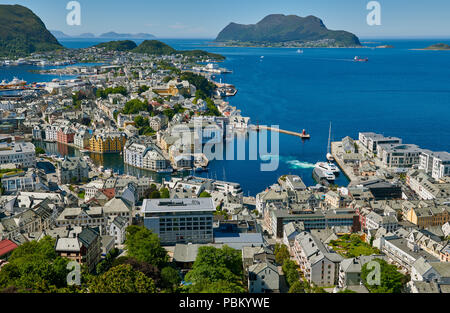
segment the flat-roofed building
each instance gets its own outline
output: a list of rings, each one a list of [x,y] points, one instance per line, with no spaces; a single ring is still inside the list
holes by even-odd
[[[298,175],[287,175],[285,176],[286,182],[286,186],[292,190],[306,190],[306,186],[302,180]]]
[[[212,198],[186,198],[182,199],[144,199],[142,206],[142,213],[144,217],[144,225],[158,235],[162,244],[190,243],[208,243],[213,242],[213,214],[216,210]]]
[[[417,145],[411,144],[392,144],[379,144],[377,147],[377,154],[379,158],[382,162],[385,167],[399,167],[401,168],[406,167],[410,167],[420,163],[420,157],[422,150]]]
[[[371,152],[374,153],[378,152],[377,151],[377,146],[381,144],[400,144],[402,143],[402,139],[395,137],[386,137],[383,135],[371,132],[360,132],[359,135],[359,142]]]
[[[450,176],[450,152],[435,152],[428,150],[422,150],[420,157],[419,169],[423,169],[435,179],[439,179],[445,176]]]
[[[36,162],[35,147],[32,143],[26,142],[21,142],[19,143],[14,142],[10,143],[0,143],[0,164],[7,164],[12,163],[24,168],[32,167],[36,166]]]

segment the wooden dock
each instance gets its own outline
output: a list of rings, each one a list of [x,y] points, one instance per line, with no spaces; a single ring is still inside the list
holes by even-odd
[[[281,129],[267,126],[259,125],[252,125],[252,128],[256,130],[256,131],[263,130],[273,131],[281,133],[299,137],[303,139],[310,139],[310,135],[305,133],[306,132],[295,132]]]

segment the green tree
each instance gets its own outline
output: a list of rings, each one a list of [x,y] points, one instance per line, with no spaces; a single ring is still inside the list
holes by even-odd
[[[192,269],[185,277],[185,281],[192,282],[192,285],[188,287],[190,292],[208,292],[211,288],[220,289],[219,287],[227,286],[227,290],[232,287],[235,290],[243,290],[242,277],[243,279],[242,264],[242,260],[240,252],[225,245],[222,249],[214,248],[216,247],[204,246],[199,248],[197,256]]]
[[[290,254],[287,246],[283,244],[278,244],[278,242],[275,246],[275,251],[274,249],[275,256],[275,260],[278,264],[283,265],[285,261],[290,259]]]
[[[156,288],[152,279],[147,277],[141,272],[135,271],[131,265],[122,264],[124,265],[119,265],[110,269],[105,273],[100,276],[95,278],[89,285],[89,291],[93,293],[156,293]]]
[[[234,283],[229,281],[223,280],[212,282],[206,279],[204,279],[199,281],[196,284],[189,286],[188,292],[192,293],[244,293],[245,289],[242,285]]]
[[[160,189],[160,198],[170,198],[170,193],[168,189],[164,187]]]
[[[140,86],[138,89],[138,93],[140,94],[149,90],[150,88],[148,86],[144,85]]]
[[[298,267],[296,263],[289,259],[285,260],[282,269],[284,273],[287,282],[289,286],[291,286],[300,279],[300,275],[298,271]]]
[[[186,80],[191,84],[195,86],[197,91],[196,96],[199,95],[200,98],[205,99],[212,94],[212,93],[216,87],[214,84],[204,77],[200,75],[194,73],[188,72],[183,72],[180,78],[182,80]]]
[[[305,293],[307,288],[305,285],[306,284],[302,281],[298,280],[291,285],[288,292],[291,293]]]
[[[46,154],[44,153],[46,153],[44,149],[40,147],[35,147],[35,151],[36,155]]]
[[[13,288],[20,292],[55,292],[60,288],[67,287],[66,277],[68,273],[66,267],[69,260],[58,256],[55,251],[55,239],[47,236],[38,241],[32,241],[24,243],[14,250],[8,261],[10,262],[3,266],[0,272],[0,290],[7,288]]]
[[[136,114],[142,111],[146,111],[151,112],[152,110],[152,106],[145,102],[143,102],[138,99],[132,99],[126,103],[123,109],[123,113],[126,114]]]
[[[131,225],[127,227],[126,234],[126,238],[125,245],[128,251],[127,252],[128,256],[132,257],[139,261],[146,262],[160,268],[168,262],[168,256],[166,251],[161,245],[158,235],[143,226]]]
[[[206,191],[202,191],[199,196],[201,198],[209,198],[212,196]]]
[[[150,199],[157,199],[161,198],[160,192],[157,190],[153,191],[152,191],[150,195]]]
[[[162,286],[167,289],[172,290],[173,290],[180,284],[181,280],[181,278],[177,270],[172,267],[168,266],[169,267],[164,267],[161,271]]]
[[[361,271],[361,277],[365,286],[367,287],[370,292],[375,293],[401,293],[405,285],[409,280],[407,276],[400,273],[394,265],[388,264],[385,260],[379,259],[374,259],[374,261],[379,263],[381,272],[380,275],[380,285],[369,284],[367,280],[368,275],[375,269],[367,269],[369,263],[364,264]]]
[[[141,272],[146,276],[150,278],[155,282],[156,286],[160,286],[161,288],[161,271],[155,266],[151,264],[145,262],[139,261],[131,257],[127,256],[122,256],[117,258],[112,261],[111,267],[114,267],[123,264],[131,265],[132,266],[134,270]]]

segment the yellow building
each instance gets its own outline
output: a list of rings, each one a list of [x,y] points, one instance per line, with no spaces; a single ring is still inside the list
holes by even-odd
[[[119,132],[113,133],[98,134],[90,138],[89,143],[90,151],[97,153],[117,153],[122,152],[126,142],[126,134]]]
[[[409,209],[406,214],[406,219],[410,222],[420,227],[421,228],[425,228],[431,226],[441,226],[450,220],[450,208],[443,206],[427,206],[423,207],[414,207]]]

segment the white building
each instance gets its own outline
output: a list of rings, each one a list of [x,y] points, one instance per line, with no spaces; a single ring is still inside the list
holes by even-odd
[[[439,179],[445,176],[450,176],[450,153],[446,152],[435,152],[428,150],[422,150],[420,157],[419,169],[423,169],[435,179]]]
[[[141,144],[136,142],[128,145],[124,148],[124,163],[139,168],[147,169],[155,171],[167,169],[170,163],[164,157],[162,152],[156,145],[152,144]]]
[[[422,151],[417,145],[409,144],[378,144],[377,149],[377,156],[382,162],[385,167],[399,167],[397,168],[411,167],[412,165],[419,164],[420,160],[420,156]]]
[[[293,246],[293,253],[295,258],[306,278],[311,283],[313,283],[318,286],[330,286],[337,285],[339,280],[339,269],[340,263],[343,259],[338,253],[330,253],[321,241],[308,232],[302,232],[296,236]]]
[[[8,164],[10,163],[18,165],[25,168],[32,167],[36,166],[36,162],[35,147],[32,143],[26,142],[17,143],[16,141],[11,143],[0,143],[0,164]]]
[[[144,199],[142,206],[142,213],[144,217],[144,225],[158,235],[162,244],[189,243],[208,243],[213,242],[213,214],[216,210],[213,202],[211,198],[198,198],[196,199],[188,198],[182,199]]]
[[[59,126],[55,125],[47,125],[47,127],[45,129],[45,141],[54,142],[58,141],[57,140],[57,134],[59,130]]]
[[[376,230],[382,227],[386,229],[389,232],[394,232],[398,227],[398,222],[396,217],[394,216],[382,216],[372,211],[366,216],[366,226],[368,230]]]
[[[371,132],[360,132],[359,135],[359,140],[360,144],[367,148],[370,152],[375,153],[377,150],[377,145],[382,144],[400,144],[402,143],[402,139],[395,137],[386,137],[383,135]]]
[[[129,220],[128,219],[121,216],[117,216],[110,225],[109,231],[109,235],[113,237],[114,237],[114,242],[116,247],[123,244],[126,238],[126,229],[129,224]]]

